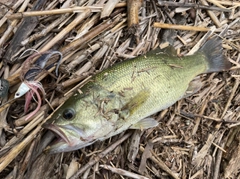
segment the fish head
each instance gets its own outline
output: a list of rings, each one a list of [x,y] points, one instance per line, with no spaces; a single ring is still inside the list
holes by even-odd
[[[85,87],[82,91],[84,93],[77,93],[71,97],[57,110],[54,113],[49,121],[43,125],[43,127],[50,130],[56,134],[60,139],[56,140],[48,149],[49,153],[54,153],[71,151],[79,149],[92,144],[93,143],[98,140],[103,140],[110,137],[125,126],[130,126],[130,122],[126,120],[130,113],[128,109],[125,109],[125,103],[123,97],[119,95],[107,90],[100,86],[95,85],[91,86],[90,85]],[[135,104],[130,104],[130,106],[135,106]],[[123,124],[120,123],[121,120]]]
[[[85,116],[90,113],[91,113],[91,109],[88,109],[88,111],[84,111],[83,109],[79,109],[81,108],[81,104],[72,101],[78,101],[77,97],[76,96],[72,96],[57,110],[54,113],[51,117],[48,122],[44,123],[42,127],[51,130],[57,137],[57,139],[50,144],[50,145],[46,150],[50,153],[55,153],[72,151],[89,145],[93,143],[93,139],[87,135],[88,127],[84,127],[84,123],[86,118]]]

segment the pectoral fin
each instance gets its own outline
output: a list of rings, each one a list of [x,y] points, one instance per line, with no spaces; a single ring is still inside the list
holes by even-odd
[[[148,99],[149,95],[150,95],[148,90],[143,90],[141,91],[136,95],[132,98],[131,98],[130,102],[129,102],[121,109],[124,110],[128,110],[130,112],[130,116],[132,114],[141,107],[144,102]]]
[[[203,84],[202,83],[200,79],[196,79],[190,82],[187,90],[186,91],[184,96],[182,97],[184,98],[188,97],[192,95],[200,90]]]
[[[139,129],[143,130],[141,129],[146,129],[150,128],[155,127],[159,124],[158,123],[155,119],[151,118],[145,118],[141,120],[135,124],[130,127],[130,129]]]
[[[141,129],[146,129],[150,128],[155,127],[159,124],[158,123],[155,119],[151,118],[145,118],[143,119],[130,127],[130,129],[139,129],[143,130]]]

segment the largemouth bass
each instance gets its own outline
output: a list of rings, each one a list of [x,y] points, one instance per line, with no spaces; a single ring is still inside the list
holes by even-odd
[[[79,149],[89,145],[99,140],[103,140],[120,133],[128,129],[145,129],[156,126],[159,123],[149,116],[170,106],[180,99],[184,97],[188,88],[195,89],[194,85],[189,85],[192,80],[198,75],[204,73],[208,73],[228,70],[231,65],[222,54],[222,43],[221,39],[216,37],[206,42],[200,50],[191,56],[179,57],[164,53],[158,49],[147,53],[146,55],[137,57],[117,64],[103,71],[96,75],[81,89],[82,93],[77,92],[64,103],[53,115],[50,121],[54,123],[46,123],[43,127],[51,130],[59,136],[60,138],[47,149],[50,153],[65,152]]]

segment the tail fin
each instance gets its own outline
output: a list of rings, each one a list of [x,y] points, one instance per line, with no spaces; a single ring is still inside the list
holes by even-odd
[[[228,70],[231,68],[231,64],[222,53],[222,41],[220,37],[214,37],[206,42],[200,49],[200,52],[203,52],[206,57],[206,59],[208,63],[208,69],[206,72],[206,73],[222,71]]]

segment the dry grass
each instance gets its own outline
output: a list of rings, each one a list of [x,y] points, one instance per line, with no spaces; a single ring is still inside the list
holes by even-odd
[[[0,55],[2,59],[0,63],[0,76],[10,82],[9,95],[1,98],[2,104],[8,103],[0,107],[0,178],[70,178],[121,178],[174,178],[191,179],[204,178],[208,179],[229,178],[239,178],[240,163],[239,165],[240,147],[239,143],[240,93],[240,4],[237,0],[233,1],[223,0],[197,0],[190,3],[177,2],[129,0],[127,5],[126,0],[102,1],[74,1],[70,0],[54,1],[38,0],[31,1],[15,0],[7,1],[1,0],[0,5]],[[74,152],[53,155],[49,155],[41,152],[47,144],[39,142],[45,132],[41,126],[53,110],[65,101],[72,91],[80,87],[94,74],[116,63],[145,53],[150,50],[159,46],[163,47],[173,44],[179,55],[193,54],[200,47],[202,43],[215,34],[223,38],[224,53],[233,66],[230,71],[199,76],[204,86],[197,93],[154,115],[159,122],[157,127],[143,131],[128,131],[103,142],[98,142],[90,146]],[[52,49],[60,51],[63,55],[59,71],[59,77],[54,75],[55,66],[42,72],[35,78],[42,83],[46,92],[45,101],[38,112],[26,122],[24,112],[24,97],[12,101],[13,97],[21,81],[19,77],[23,74],[24,68],[20,65],[28,57],[20,55],[29,48],[37,50],[42,53]],[[29,109],[34,110],[37,105],[33,100]],[[32,58],[29,63],[29,68],[36,59]],[[51,140],[53,136],[47,133],[47,139]],[[53,56],[49,63],[57,61]],[[36,11],[42,9],[47,11],[42,12]]]

